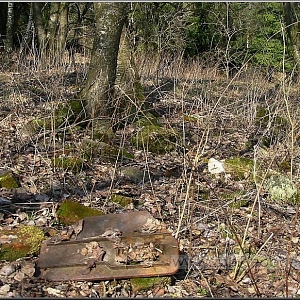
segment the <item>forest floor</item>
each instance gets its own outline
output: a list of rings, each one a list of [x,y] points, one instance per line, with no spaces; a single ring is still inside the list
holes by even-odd
[[[178,240],[181,253],[188,257],[187,266],[172,277],[172,282],[165,280],[151,287],[140,289],[134,287],[131,280],[120,280],[91,282],[81,281],[53,282],[34,277],[34,268],[40,254],[12,261],[0,261],[0,297],[232,297],[300,297],[300,270],[298,205],[283,201],[278,203],[271,200],[268,193],[250,175],[258,171],[276,170],[292,178],[293,182],[299,182],[300,153],[298,142],[300,108],[295,84],[275,78],[267,78],[261,70],[246,70],[229,79],[214,68],[203,68],[200,63],[177,61],[158,67],[150,60],[140,61],[141,78],[150,111],[159,115],[163,127],[176,129],[182,137],[172,152],[161,154],[135,148],[129,142],[138,130],[129,126],[117,131],[113,143],[124,147],[134,155],[133,159],[110,162],[98,156],[85,161],[79,173],[54,167],[50,160],[55,156],[63,155],[66,148],[79,149],[83,139],[91,136],[87,129],[73,126],[65,126],[64,130],[42,130],[37,133],[31,131],[29,124],[35,118],[49,117],[58,104],[73,99],[84,79],[87,65],[77,65],[77,70],[67,71],[51,69],[37,69],[16,62],[7,70],[4,66],[0,74],[0,170],[10,170],[18,177],[21,187],[16,189],[0,189],[1,209],[0,229],[11,228],[27,224],[39,226],[48,235],[55,228],[57,233],[62,230],[55,215],[58,206],[65,198],[108,213],[117,213],[146,210],[154,217],[162,221]],[[208,171],[207,162],[210,157],[220,161],[237,157],[247,158],[254,161],[254,170],[237,178],[226,173],[212,174]],[[155,175],[151,181],[138,183],[123,178],[117,171],[123,166],[136,166]],[[110,196],[113,192],[134,198],[136,204],[123,207],[111,201]],[[257,121],[257,112],[262,106],[266,112],[263,123]],[[276,124],[278,118],[287,122]]]

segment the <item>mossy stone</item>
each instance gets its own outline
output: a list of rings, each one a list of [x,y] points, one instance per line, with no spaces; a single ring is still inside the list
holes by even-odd
[[[62,169],[65,170],[70,170],[74,172],[78,172],[82,169],[83,165],[83,161],[81,158],[69,156],[61,156],[63,157],[58,157],[53,159],[52,162],[53,167],[57,167]]]
[[[198,192],[198,198],[203,201],[209,200],[210,198],[210,190],[202,190]]]
[[[7,231],[4,230],[0,231],[1,236],[6,235],[12,237],[9,243],[2,244],[0,252],[0,260],[7,260],[11,261],[23,257],[36,254],[39,251],[41,244],[45,237],[43,231],[39,228],[35,226],[20,226],[20,227]]]
[[[56,213],[58,218],[59,222],[65,225],[69,225],[75,223],[80,220],[86,217],[96,216],[105,214],[102,211],[95,209],[90,208],[83,205],[77,202],[66,200],[67,201],[63,201]]]
[[[248,206],[249,202],[249,199],[245,198],[246,199],[241,199],[241,197],[243,194],[243,192],[241,191],[233,191],[229,192],[224,192],[219,195],[222,197],[222,198],[227,200],[230,201],[230,207],[239,209],[239,208]]]
[[[183,120],[187,122],[196,123],[197,123],[199,119],[197,117],[190,115],[185,115],[187,114],[183,115]]]
[[[271,199],[277,202],[282,203],[289,203],[296,204],[298,200],[299,192],[299,191],[296,185],[287,177],[286,176],[279,173],[278,173],[268,176],[263,183],[263,188],[268,191],[271,197]]]
[[[240,180],[249,178],[253,179],[253,173],[254,163],[252,159],[241,157],[233,157],[235,158],[226,159],[224,163],[225,172],[231,174],[235,180]]]
[[[148,149],[151,153],[163,154],[175,150],[177,143],[180,139],[179,134],[175,130],[171,129],[165,129],[159,126],[155,125],[149,125],[143,127],[137,134],[136,136],[132,138],[131,143],[139,149]]]
[[[280,170],[283,171],[290,171],[291,169],[291,161],[282,161],[279,165]]]
[[[114,137],[114,133],[109,121],[95,121],[93,124],[93,131],[92,138],[95,139],[101,140],[103,142],[110,142]]]
[[[20,185],[18,181],[15,177],[13,173],[10,171],[2,171],[0,174],[0,187],[8,189],[11,189],[20,187]]]
[[[134,200],[130,197],[118,194],[112,194],[111,197],[111,201],[120,205],[123,207],[126,207],[131,204],[134,204]]]
[[[70,125],[76,121],[82,121],[85,117],[85,113],[84,107],[82,101],[76,100],[72,100],[64,104],[59,104],[57,108],[54,112],[53,116],[50,117],[38,118],[30,122],[31,129],[32,129],[36,132],[42,128],[49,130],[59,127],[66,122]]]
[[[130,280],[133,292],[150,289],[156,286],[161,285],[165,286],[166,285],[171,284],[171,277],[150,277],[148,278],[134,278]]]
[[[128,166],[120,168],[121,175],[125,176],[127,179],[137,184],[139,184],[143,182],[149,182],[151,178],[150,178],[151,176],[147,170],[142,170],[139,168],[135,166]]]
[[[135,123],[137,126],[142,127],[151,125],[160,126],[160,122],[159,118],[155,117],[153,114],[149,113],[145,113],[142,117],[138,119]]]
[[[260,125],[264,127],[267,127],[271,121],[272,125],[272,126],[285,125],[288,123],[287,119],[277,115],[275,117],[271,115],[276,113],[274,109],[268,110],[264,107],[263,106],[259,106],[257,109],[256,116],[256,125]]]
[[[114,146],[98,140],[94,140],[87,139],[83,140],[82,145],[81,152],[82,150],[83,156],[87,159],[91,159],[92,157],[96,157],[100,156],[102,158],[109,161],[114,161],[118,158],[126,158],[131,160],[134,159],[134,155],[125,149],[123,148],[116,147]]]

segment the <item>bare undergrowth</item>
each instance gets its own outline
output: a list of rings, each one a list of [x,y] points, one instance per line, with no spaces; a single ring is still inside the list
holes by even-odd
[[[238,156],[254,160],[254,175],[258,172],[265,174],[271,169],[280,171],[297,183],[299,178],[299,108],[297,94],[297,87],[287,81],[266,78],[262,69],[244,69],[229,80],[214,66],[204,68],[202,61],[185,61],[181,57],[160,61],[153,57],[139,57],[139,70],[146,94],[147,110],[161,116],[163,127],[179,130],[181,137],[174,152],[157,155],[145,150],[138,150],[128,142],[137,132],[129,122],[118,129],[112,144],[134,152],[134,159],[124,159],[119,154],[113,162],[105,160],[99,155],[87,160],[81,150],[84,139],[91,137],[91,130],[66,121],[57,126],[55,120],[55,109],[61,104],[73,99],[84,80],[88,65],[77,63],[72,71],[67,67],[59,68],[42,67],[35,60],[17,61],[8,69],[3,67],[0,77],[0,131],[2,142],[0,146],[1,169],[9,169],[18,175],[22,188],[17,191],[1,190],[1,199],[8,199],[9,203],[1,206],[2,217],[1,226],[15,226],[21,223],[39,225],[47,233],[53,228],[59,228],[55,218],[55,210],[58,203],[67,198],[75,200],[108,213],[119,212],[125,210],[147,210],[155,217],[165,222],[179,242],[180,249],[186,256],[187,269],[173,278],[175,282],[142,291],[133,291],[130,281],[104,282],[79,282],[57,283],[45,282],[26,276],[20,280],[16,275],[10,276],[1,274],[2,287],[0,291],[3,296],[43,297],[120,296],[211,297],[267,297],[296,296],[300,293],[299,278],[300,259],[298,255],[299,225],[295,218],[297,210],[296,205],[272,202],[259,183],[246,174],[238,180],[225,174],[213,175],[207,171],[207,160],[212,157],[221,160]],[[121,166],[138,166],[154,175],[149,182],[138,185],[123,178],[119,171]],[[70,154],[83,160],[78,172],[53,166],[52,159]],[[115,192],[133,197],[139,204],[124,208],[110,201],[110,195]],[[38,133],[33,129],[30,122],[38,117],[50,121],[50,128],[39,127]],[[264,112],[259,122],[257,118],[259,112]],[[35,258],[27,258],[26,262],[34,262]],[[2,262],[3,267],[12,263]]]

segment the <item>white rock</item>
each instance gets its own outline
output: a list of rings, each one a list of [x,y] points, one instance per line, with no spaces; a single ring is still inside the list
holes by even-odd
[[[14,265],[10,264],[11,265],[7,265],[3,266],[1,270],[0,271],[0,275],[8,276],[15,272],[15,270],[16,270]]]
[[[225,171],[224,167],[222,162],[217,160],[213,158],[210,158],[208,162],[208,171],[212,174],[217,174],[224,173]]]
[[[9,292],[10,290],[10,285],[8,284],[4,284],[4,285],[0,287],[0,294],[3,295]]]

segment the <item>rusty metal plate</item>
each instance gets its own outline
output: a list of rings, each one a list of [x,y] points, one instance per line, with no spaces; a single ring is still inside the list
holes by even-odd
[[[44,242],[42,246],[40,256],[37,265],[37,270],[39,277],[52,281],[75,280],[86,280],[90,281],[97,280],[125,279],[139,277],[149,277],[171,275],[178,271],[179,263],[179,253],[177,240],[146,211],[142,211],[89,217],[79,221],[79,233],[75,231],[75,237],[64,240],[60,240],[54,237]]]

